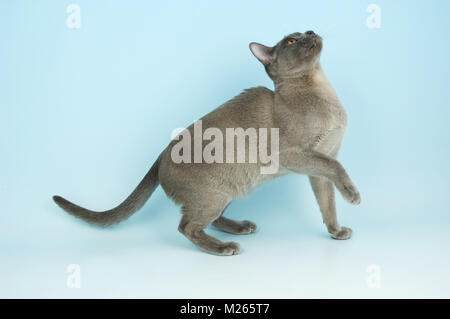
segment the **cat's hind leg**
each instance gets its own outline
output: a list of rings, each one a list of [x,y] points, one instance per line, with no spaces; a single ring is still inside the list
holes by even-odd
[[[226,256],[239,254],[240,250],[240,245],[235,242],[223,242],[205,233],[204,229],[218,218],[219,218],[226,205],[218,204],[222,201],[209,201],[209,205],[183,205],[182,209],[183,215],[182,219],[179,225],[178,230],[184,235],[193,243],[200,248],[212,254]],[[211,204],[215,202],[215,206]]]
[[[217,228],[229,233],[236,234],[250,234],[256,232],[257,228],[256,224],[252,222],[247,220],[241,221],[237,221],[224,217],[225,216],[220,216],[219,218],[215,220],[212,224]]]

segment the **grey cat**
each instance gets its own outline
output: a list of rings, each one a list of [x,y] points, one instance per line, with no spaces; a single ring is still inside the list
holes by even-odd
[[[94,212],[78,206],[58,196],[53,197],[54,201],[67,212],[92,224],[106,226],[123,221],[143,206],[158,185],[162,186],[166,194],[181,206],[182,217],[178,230],[196,245],[207,252],[219,255],[232,255],[240,253],[240,245],[235,242],[223,242],[205,233],[205,228],[211,224],[224,231],[235,234],[249,234],[255,232],[257,228],[253,222],[231,220],[222,215],[232,200],[244,196],[261,183],[291,172],[308,175],[325,223],[333,239],[349,239],[352,233],[350,228],[340,226],[337,220],[333,184],[348,202],[356,205],[360,203],[360,195],[342,165],[336,160],[347,124],[347,115],[335,91],[323,72],[319,59],[322,48],[322,38],[311,30],[304,33],[297,32],[285,37],[272,48],[256,43],[250,43],[250,50],[264,66],[275,87],[274,91],[261,87],[248,89],[202,118],[203,128],[214,127],[224,132],[226,128],[279,128],[279,170],[274,174],[260,174],[261,163],[175,163],[171,157],[171,151],[176,142],[175,138],[160,155],[147,174],[127,199],[115,208],[104,212]],[[193,133],[193,124],[186,129]]]

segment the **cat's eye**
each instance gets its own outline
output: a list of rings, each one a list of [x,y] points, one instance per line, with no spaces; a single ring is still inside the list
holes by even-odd
[[[287,42],[287,45],[290,45],[296,42],[298,40],[294,39],[291,39],[287,40],[286,44]]]

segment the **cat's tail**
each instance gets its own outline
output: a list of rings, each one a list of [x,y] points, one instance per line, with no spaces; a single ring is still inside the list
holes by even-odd
[[[89,223],[100,226],[107,226],[118,223],[126,219],[141,208],[150,197],[159,184],[159,165],[161,156],[160,156],[142,180],[131,194],[120,204],[115,208],[102,212],[97,212],[86,209],[74,204],[67,200],[59,196],[53,196],[53,201],[68,213]]]

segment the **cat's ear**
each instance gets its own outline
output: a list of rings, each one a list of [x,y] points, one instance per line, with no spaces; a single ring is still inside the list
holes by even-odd
[[[249,44],[250,49],[253,54],[262,64],[267,65],[271,63],[275,60],[275,52],[274,48],[268,47],[258,43],[253,42]]]

